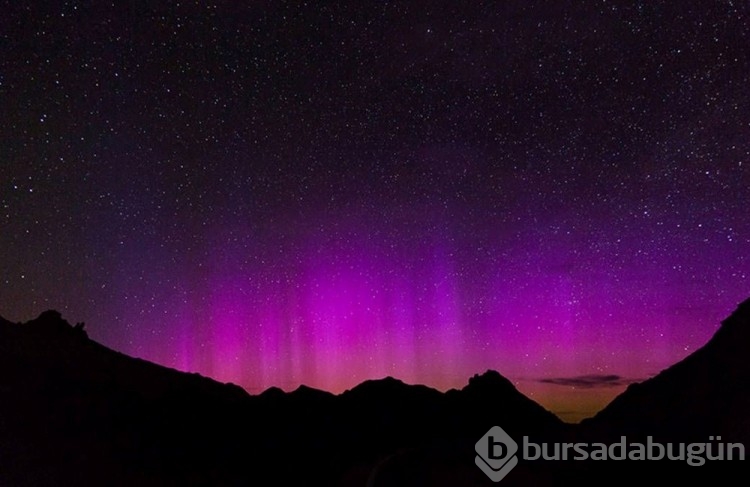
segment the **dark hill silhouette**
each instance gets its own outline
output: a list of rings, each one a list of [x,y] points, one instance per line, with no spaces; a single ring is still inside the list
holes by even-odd
[[[253,397],[236,385],[222,384],[196,374],[183,373],[116,352],[89,339],[82,324],[72,326],[55,311],[47,311],[31,322],[16,324],[0,318],[0,486],[181,485],[310,485],[364,485],[378,471],[393,471],[391,458],[408,458],[412,452],[427,452],[430,462],[439,457],[444,464],[454,463],[479,482],[487,479],[472,464],[474,442],[490,427],[501,422],[514,432],[562,432],[565,427],[558,418],[518,392],[512,384],[494,371],[473,378],[463,390],[443,393],[425,386],[409,385],[392,378],[368,381],[338,396],[303,386],[290,393],[273,388]]]
[[[667,439],[694,441],[705,441],[710,436],[721,436],[726,441],[738,441],[750,446],[750,298],[742,303],[732,315],[722,322],[721,326],[709,342],[680,362],[670,367],[651,379],[632,385],[593,418],[583,422],[583,427],[600,433],[639,435],[650,435]]]
[[[532,424],[507,424],[502,427],[510,434],[519,438],[524,435],[533,436],[537,435],[548,436],[552,433],[557,434],[565,430],[558,417],[550,414],[540,405],[517,391],[512,382],[495,371],[488,371],[483,374],[473,376],[469,381],[468,385],[459,391],[448,391],[447,397],[453,401],[456,409],[461,417],[465,418],[460,427],[467,428],[474,437],[481,437],[492,425],[486,423],[486,418],[508,417],[512,418],[526,416],[533,417]]]
[[[632,443],[650,434],[660,441],[707,441],[708,436],[722,436],[724,441],[738,441],[750,446],[750,299],[741,304],[703,348],[651,379],[631,386],[597,416],[579,425],[568,425],[517,390],[511,382],[493,370],[472,377],[464,388],[443,393],[422,385],[410,385],[390,377],[365,382],[339,395],[301,386],[289,394],[275,387],[253,397],[237,386],[177,371],[118,353],[88,338],[83,323],[73,326],[52,310],[27,323],[17,324],[0,318],[0,486],[160,486],[329,485],[333,486],[494,485],[473,463],[475,442],[492,426],[501,425],[518,443],[526,435],[536,442],[612,442],[625,434]],[[731,475],[747,475],[746,462],[715,462],[699,468],[680,462],[577,462],[521,461],[500,485],[600,485],[603,478],[617,477],[621,484],[642,482],[656,475],[677,482],[721,482]]]
[[[118,485],[165,485],[166,478],[178,483],[193,478],[200,482],[233,481],[211,468],[234,454],[220,440],[247,408],[251,397],[240,387],[222,384],[195,374],[185,374],[113,351],[87,338],[81,329],[70,325],[55,312],[45,312],[35,320],[22,325],[5,322],[0,325],[0,485]],[[215,442],[211,449],[199,446],[205,441]]]

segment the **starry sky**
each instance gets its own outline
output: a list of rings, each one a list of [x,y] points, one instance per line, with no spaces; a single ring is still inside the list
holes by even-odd
[[[301,383],[339,393],[364,380],[388,375],[444,390],[463,386],[471,375],[493,368],[514,381],[519,389],[569,421],[593,414],[630,382],[653,375],[701,346],[750,290],[750,5],[740,1],[605,1],[403,2],[369,1],[333,2],[4,2],[0,22],[0,316],[22,322],[54,307],[70,321],[85,321],[91,337],[121,352],[239,384],[254,394],[274,385],[290,391]]]

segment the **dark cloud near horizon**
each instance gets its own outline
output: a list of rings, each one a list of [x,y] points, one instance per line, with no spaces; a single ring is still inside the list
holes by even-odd
[[[614,387],[632,384],[640,381],[637,379],[630,379],[622,377],[618,375],[609,375],[589,374],[570,377],[556,377],[539,379],[538,381],[542,383],[582,388]]]

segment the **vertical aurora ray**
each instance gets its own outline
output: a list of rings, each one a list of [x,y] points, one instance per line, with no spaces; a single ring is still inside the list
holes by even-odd
[[[338,392],[367,379],[392,375],[412,383],[423,383],[442,389],[462,386],[470,375],[492,368],[515,380],[520,389],[554,409],[568,409],[560,401],[581,401],[592,411],[618,390],[579,391],[578,396],[537,380],[554,375],[614,374],[635,379],[651,375],[691,352],[708,338],[704,320],[723,317],[718,304],[692,309],[680,308],[682,294],[693,287],[678,286],[679,255],[635,265],[632,260],[612,265],[638,243],[636,239],[609,255],[585,256],[581,243],[539,233],[538,226],[519,233],[515,240],[472,246],[472,236],[458,236],[442,218],[426,219],[421,229],[412,229],[408,244],[398,238],[399,226],[355,218],[283,237],[279,247],[298,249],[290,261],[286,252],[266,252],[258,265],[248,265],[246,247],[216,244],[212,259],[200,264],[205,270],[196,275],[194,262],[178,273],[185,276],[172,297],[167,292],[159,319],[172,334],[155,347],[153,337],[133,335],[132,353],[184,370],[201,372],[221,380],[238,383],[254,393],[275,385],[289,391],[302,384]],[[150,315],[130,315],[127,319],[148,320]]]

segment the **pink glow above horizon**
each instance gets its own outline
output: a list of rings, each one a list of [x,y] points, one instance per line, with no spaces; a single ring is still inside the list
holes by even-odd
[[[748,2],[674,2],[651,2],[506,2],[498,9],[479,2],[356,2],[345,8],[310,2],[233,2],[227,6],[181,1],[162,9],[135,9],[124,1],[107,8],[73,8],[64,1],[29,10],[19,1],[4,10],[4,42],[14,54],[3,59],[0,83],[8,98],[0,125],[0,316],[20,322],[56,308],[71,322],[86,321],[90,336],[114,350],[241,385],[254,394],[274,385],[289,390],[303,384],[339,392],[362,381],[388,375],[442,389],[464,386],[472,375],[493,368],[516,382],[521,390],[562,415],[590,414],[628,382],[653,375],[703,345],[735,306],[750,295],[750,91]]]
[[[526,233],[493,248],[473,248],[471,236],[454,234],[439,221],[415,238],[400,241],[361,223],[340,223],[306,234],[287,245],[249,261],[253,249],[217,246],[210,259],[199,263],[201,278],[195,276],[195,263],[185,263],[181,291],[165,297],[158,310],[130,314],[124,305],[120,319],[156,323],[161,334],[132,333],[124,351],[173,367],[241,385],[254,394],[274,385],[289,391],[302,384],[338,393],[368,379],[393,376],[410,383],[423,383],[442,390],[462,387],[470,376],[492,368],[515,381],[521,390],[555,411],[585,406],[590,414],[623,387],[579,391],[576,397],[561,391],[563,386],[539,383],[541,378],[615,374],[627,380],[646,378],[687,355],[705,342],[744,294],[707,293],[705,280],[684,278],[687,272],[699,276],[705,263],[693,261],[689,267],[681,253],[642,257],[636,237],[623,242],[611,253],[585,252],[591,242]]]

